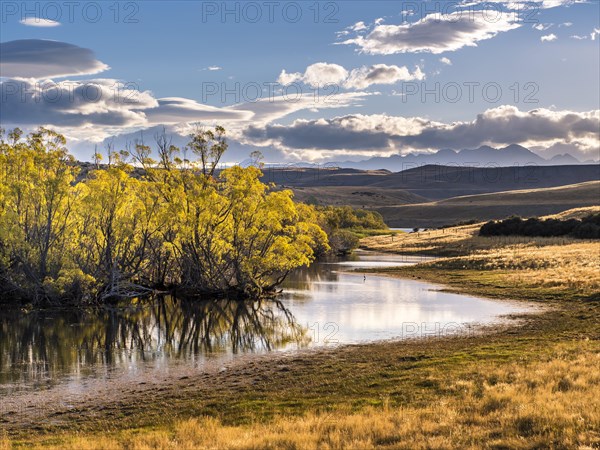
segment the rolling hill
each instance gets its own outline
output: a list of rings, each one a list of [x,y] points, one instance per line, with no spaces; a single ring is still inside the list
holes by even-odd
[[[302,198],[302,189],[315,188],[310,194],[323,203],[328,204],[329,198],[336,197],[346,190],[352,192],[361,192],[373,199],[379,199],[375,205],[381,206],[384,197],[390,201],[389,206],[414,202],[418,198],[424,198],[431,201],[460,196],[515,190],[546,188],[600,180],[600,164],[591,165],[489,167],[483,168],[430,165],[422,166],[395,173],[384,170],[368,170],[329,168],[265,168],[263,181],[274,183],[280,187],[291,188]],[[404,191],[400,194],[393,194],[395,190]],[[376,196],[385,194],[383,198]]]
[[[462,196],[426,203],[374,208],[382,214],[387,224],[392,227],[417,227],[421,228],[436,227],[472,220],[484,221],[503,218],[513,215],[526,217],[556,214],[568,209],[600,205],[600,181],[592,181],[570,185],[550,188],[541,188]]]
[[[327,187],[299,187],[293,188],[296,199],[305,203],[327,205],[342,206],[347,205],[355,208],[370,209],[383,206],[403,204],[411,204],[427,202],[427,198],[399,189],[393,189],[346,186],[331,186]]]
[[[492,167],[481,168],[428,165],[390,174],[383,179],[375,181],[370,186],[401,189],[432,200],[438,200],[458,196],[498,192],[511,190],[534,189],[553,187],[592,181],[600,180],[600,165],[554,166],[526,166]]]

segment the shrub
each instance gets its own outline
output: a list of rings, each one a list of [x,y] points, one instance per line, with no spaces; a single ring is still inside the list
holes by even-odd
[[[570,236],[583,239],[600,239],[600,214],[595,214],[586,217],[580,220],[574,219],[563,220],[553,219],[540,220],[539,218],[531,218],[524,220],[519,217],[511,217],[507,219],[499,221],[490,221],[481,226],[479,233],[480,236],[508,236],[512,235],[549,237]]]
[[[358,246],[359,238],[355,234],[350,231],[346,230],[335,230],[329,237],[329,244],[331,248],[332,252],[341,255],[349,253]]]

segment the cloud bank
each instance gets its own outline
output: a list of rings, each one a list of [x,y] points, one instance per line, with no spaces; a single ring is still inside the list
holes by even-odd
[[[245,131],[244,136],[248,143],[260,146],[274,146],[300,157],[331,158],[341,155],[385,155],[421,151],[430,151],[446,148],[474,148],[483,145],[506,145],[517,143],[527,146],[550,146],[559,143],[572,145],[583,153],[591,154],[599,151],[600,110],[586,112],[556,111],[542,108],[524,112],[513,106],[500,106],[481,113],[472,121],[449,123],[441,123],[418,117],[406,117],[383,115],[367,115],[357,114],[325,119],[308,120],[298,119],[288,125],[270,124],[261,127],[251,126]]]

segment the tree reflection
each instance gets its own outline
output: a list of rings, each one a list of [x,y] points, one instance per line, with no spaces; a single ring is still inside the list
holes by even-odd
[[[0,384],[54,381],[64,375],[84,375],[114,367],[126,367],[141,361],[149,361],[163,358],[198,359],[218,354],[265,351],[292,346],[305,346],[311,341],[307,330],[299,325],[290,311],[277,299],[242,301],[226,299],[196,302],[190,302],[168,296],[147,300],[138,300],[119,308],[91,310],[56,310],[36,311],[25,314],[19,310],[0,312]]]
[[[312,264],[309,266],[303,266],[294,270],[286,279],[281,286],[284,290],[291,289],[305,291],[309,291],[314,284],[320,282],[336,282],[339,278],[338,272],[340,267],[336,265],[343,261],[350,261],[358,259],[354,254],[343,258],[331,255],[320,257],[318,264]]]

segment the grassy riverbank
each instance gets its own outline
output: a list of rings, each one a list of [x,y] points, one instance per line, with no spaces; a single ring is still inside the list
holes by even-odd
[[[362,241],[365,248],[410,253],[446,254],[451,256],[416,266],[385,270],[386,275],[417,278],[438,282],[455,291],[510,300],[535,302],[541,306],[540,314],[521,316],[519,324],[501,324],[484,334],[463,333],[457,336],[353,346],[294,354],[252,358],[231,363],[223,370],[171,379],[166,383],[121,388],[116,399],[110,395],[87,398],[71,408],[55,404],[38,407],[33,417],[23,408],[19,414],[2,417],[0,448],[25,445],[86,449],[215,448],[261,449],[266,448],[447,448],[577,448],[584,449],[600,447],[600,275],[600,243],[575,240],[503,240],[477,237],[473,226],[426,233],[391,236],[369,237]]]

